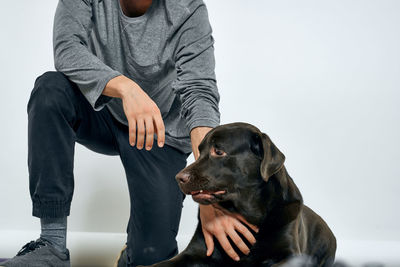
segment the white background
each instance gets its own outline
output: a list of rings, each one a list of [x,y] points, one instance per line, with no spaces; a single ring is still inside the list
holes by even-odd
[[[384,261],[389,256],[381,254],[400,245],[399,211],[400,167],[400,1],[393,0],[281,1],[254,0],[250,1],[225,0],[207,2],[216,41],[217,78],[221,96],[222,123],[241,121],[252,123],[268,134],[286,156],[286,167],[303,194],[305,202],[327,221],[338,239],[338,255],[351,262],[350,251],[359,251],[359,257]],[[57,0],[26,1],[4,1],[0,10],[0,83],[1,87],[0,124],[0,257],[12,257],[22,245],[29,241],[23,233],[30,231],[29,238],[38,236],[40,225],[38,219],[31,216],[31,204],[28,188],[27,153],[27,121],[26,106],[35,77],[53,68],[52,45],[52,23]],[[126,180],[119,158],[96,154],[77,144],[75,166],[75,192],[68,224],[71,240],[71,254],[77,265],[79,252],[73,247],[85,236],[74,232],[99,233],[120,233],[110,255],[114,255],[122,243],[128,218],[129,202]],[[183,245],[191,235],[196,223],[197,205],[187,197],[179,235]],[[400,256],[395,256],[387,262],[400,267]],[[100,238],[95,245],[107,247],[107,242]],[[374,247],[375,255],[365,252]]]

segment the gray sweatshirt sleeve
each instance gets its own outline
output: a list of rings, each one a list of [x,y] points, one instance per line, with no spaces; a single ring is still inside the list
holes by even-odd
[[[83,94],[95,110],[100,110],[111,98],[101,94],[109,80],[121,74],[103,63],[101,60],[88,50],[88,42],[90,30],[92,26],[92,9],[90,0],[59,0],[55,15],[53,33],[54,60],[56,69],[66,75],[72,82],[76,83]]]
[[[180,35],[178,45],[175,54],[177,77],[173,84],[173,89],[180,97],[182,104],[181,115],[186,121],[188,128],[191,130],[196,127],[203,126],[214,127],[218,125],[220,120],[220,115],[218,106],[219,102],[219,95],[216,83],[215,70],[215,64],[212,31],[209,21],[206,6],[202,4],[196,8],[185,22],[179,31]]]

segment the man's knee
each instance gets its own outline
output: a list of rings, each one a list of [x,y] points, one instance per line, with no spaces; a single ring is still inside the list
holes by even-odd
[[[64,103],[66,99],[66,91],[71,89],[72,85],[65,75],[59,72],[49,71],[40,76],[36,79],[34,87],[31,93],[27,108],[28,112],[33,108],[45,111],[48,111]]]

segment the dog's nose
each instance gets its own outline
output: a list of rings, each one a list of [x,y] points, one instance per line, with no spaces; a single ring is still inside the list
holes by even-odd
[[[179,172],[176,176],[177,181],[182,184],[183,184],[187,183],[190,179],[190,177],[189,173],[185,172]]]

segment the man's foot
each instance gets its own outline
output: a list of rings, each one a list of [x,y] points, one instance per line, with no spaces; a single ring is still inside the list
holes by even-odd
[[[0,267],[70,267],[70,256],[67,248],[66,253],[60,252],[51,245],[50,243],[43,239],[40,238],[35,241],[32,241],[23,246],[16,256],[9,260],[5,262],[0,263]]]

